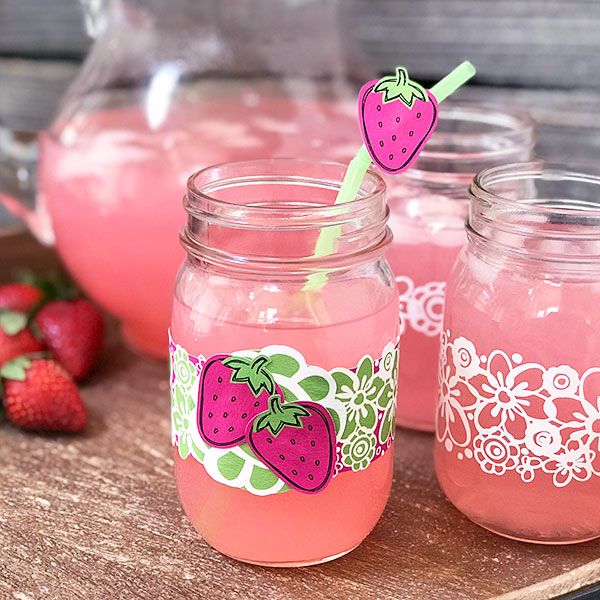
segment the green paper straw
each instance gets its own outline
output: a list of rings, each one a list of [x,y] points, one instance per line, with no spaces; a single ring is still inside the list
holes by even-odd
[[[339,191],[336,197],[335,204],[343,204],[355,199],[365,175],[372,162],[364,143],[350,162]],[[476,72],[475,67],[468,61],[464,61],[429,90],[435,97],[439,104],[471,78]],[[341,233],[341,226],[334,226],[324,229],[319,236],[315,248],[314,257],[327,256],[335,251],[337,240]],[[318,272],[309,275],[303,291],[311,290],[315,291],[321,288],[327,280],[326,272]]]

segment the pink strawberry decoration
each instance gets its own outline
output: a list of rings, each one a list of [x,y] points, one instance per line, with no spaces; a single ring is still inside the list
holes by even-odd
[[[258,414],[266,410],[269,405],[269,398],[274,394],[284,395],[266,368],[270,358],[260,355],[254,358],[238,357],[222,354],[211,356],[204,366],[200,385],[197,422],[200,435],[205,442],[211,446],[224,448],[236,446],[245,441],[247,424]]]
[[[336,456],[335,452],[336,442],[334,423],[328,411],[317,403],[304,401],[282,403],[280,395],[273,395],[269,400],[269,409],[258,415],[247,427],[247,436],[250,447],[267,467],[290,486],[298,491],[306,493],[318,493],[326,487],[333,476]]]
[[[434,131],[438,116],[438,104],[433,94],[409,79],[406,69],[402,67],[397,67],[396,74],[367,82],[361,89],[359,96],[359,117],[364,143],[372,160],[385,172],[393,174],[398,173],[410,167]]]

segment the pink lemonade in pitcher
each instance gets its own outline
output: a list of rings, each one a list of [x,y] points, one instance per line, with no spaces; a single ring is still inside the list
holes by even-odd
[[[264,160],[229,164],[200,171],[189,181],[186,208],[190,216],[181,238],[188,255],[177,277],[171,322],[172,414],[175,473],[179,496],[190,521],[210,545],[232,557],[254,563],[285,566],[320,563],[355,549],[374,527],[388,500],[393,472],[393,444],[397,371],[398,303],[393,278],[383,254],[390,243],[383,181],[370,172],[363,183],[362,199],[345,205],[343,212],[331,206],[345,169],[345,165],[291,160]],[[308,443],[318,411],[337,427],[329,455],[332,470],[319,487],[311,490],[299,482],[304,463],[319,465],[328,453],[322,437]],[[335,254],[317,259],[312,255],[321,229],[340,222],[343,231]],[[264,454],[254,441],[261,423],[285,423],[273,429]],[[319,264],[329,275],[315,287],[307,291],[307,267]],[[284,411],[302,412],[307,420],[280,421]],[[303,453],[296,467],[288,466],[293,448]],[[270,408],[273,394],[282,401],[277,413]]]
[[[166,355],[172,287],[183,253],[178,242],[178,232],[185,217],[180,198],[189,174],[202,167],[227,161],[269,156],[292,156],[343,161],[349,158],[359,139],[354,104],[315,98],[293,100],[258,92],[249,86],[228,91],[224,82],[212,96],[196,101],[191,94],[172,103],[167,114],[141,107],[105,109],[77,115],[65,124],[56,123],[51,130],[43,135],[39,177],[39,201],[51,218],[58,250],[69,271],[89,295],[122,321],[125,335],[136,347],[156,356]]]

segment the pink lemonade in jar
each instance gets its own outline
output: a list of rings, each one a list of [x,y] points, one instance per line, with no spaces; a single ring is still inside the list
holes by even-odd
[[[355,105],[331,100],[278,97],[275,89],[244,87],[222,83],[216,91],[203,93],[203,100],[195,100],[193,88],[187,95],[173,102],[166,114],[137,106],[98,110],[77,115],[64,124],[57,122],[41,139],[41,158],[39,170],[39,200],[51,219],[58,251],[69,271],[90,296],[122,321],[125,335],[134,346],[152,355],[163,356],[167,353],[167,336],[173,283],[183,254],[176,238],[185,214],[181,205],[181,191],[189,174],[207,165],[227,161],[272,156],[292,156],[344,161],[349,158],[359,142]]]
[[[416,187],[389,182],[389,202],[392,208],[389,225],[395,235],[388,254],[388,260],[394,274],[400,298],[400,314],[402,343],[400,355],[397,424],[426,431],[433,430],[438,382],[437,378],[439,349],[446,281],[458,254],[465,241],[464,222],[466,203],[449,197],[429,195]]]
[[[531,163],[484,171],[473,188],[469,244],[461,254],[449,281],[440,367],[440,385],[435,462],[439,483],[452,503],[473,521],[499,534],[519,540],[551,544],[579,542],[600,536],[600,337],[600,212],[596,207],[600,176],[586,171],[586,183],[577,171]],[[524,199],[519,211],[505,198]]]
[[[467,190],[474,174],[483,168],[497,164],[530,158],[534,143],[533,122],[529,115],[500,106],[463,103],[448,101],[441,106],[436,130],[412,167],[398,176],[388,179],[388,202],[391,210],[390,225],[395,239],[387,256],[396,278],[399,293],[402,337],[399,373],[397,425],[434,432],[438,382],[437,377],[445,288],[452,266],[465,241],[464,220],[468,212]]]
[[[363,184],[365,199],[347,205],[342,236],[334,260],[346,262],[339,272],[330,272],[322,287],[306,292],[306,259],[312,255],[320,229],[320,208],[313,203],[332,203],[344,172],[344,166],[296,161],[253,161],[204,170],[191,181],[190,190],[205,190],[199,195],[188,191],[190,219],[182,238],[190,256],[179,271],[171,322],[174,400],[172,404],[175,473],[179,497],[191,522],[209,544],[231,557],[260,564],[286,566],[318,563],[345,554],[358,545],[374,527],[388,500],[393,472],[393,442],[397,354],[398,318],[398,303],[391,273],[382,256],[390,236],[385,231],[385,210],[380,177],[370,173]],[[246,356],[245,349],[271,358],[268,365],[284,398],[283,409],[300,397],[305,381],[333,387],[310,398],[337,412],[336,472],[323,490],[308,494],[282,484],[269,470],[266,483],[259,481],[269,463],[261,462],[246,442],[225,449],[212,446],[201,433],[200,420],[214,417],[201,407],[206,375],[210,357],[226,355]],[[189,402],[177,399],[179,378],[187,382],[197,380]],[[285,356],[285,368],[274,365],[274,351]],[[244,178],[254,172],[262,180],[249,187]],[[376,246],[364,247],[377,225]],[[254,204],[247,212],[239,213],[240,203]],[[245,229],[233,227],[239,218],[244,220]],[[191,381],[187,375],[190,362],[195,365]],[[363,247],[362,257],[347,254]],[[227,189],[219,180],[235,181]],[[238,461],[227,472],[225,462]],[[293,361],[307,365],[297,371]],[[298,380],[304,368],[308,378]],[[244,262],[230,260],[244,255]],[[221,403],[211,410],[222,412]],[[387,444],[374,443],[377,436]],[[280,175],[268,177],[275,169]]]

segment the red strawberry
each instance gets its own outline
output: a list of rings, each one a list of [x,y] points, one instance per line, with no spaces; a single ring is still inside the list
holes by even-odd
[[[43,294],[41,290],[36,286],[25,283],[10,283],[0,287],[0,309],[8,309],[19,312],[26,313],[30,311],[33,307],[41,301]]]
[[[102,316],[98,309],[89,301],[81,299],[74,300],[58,300],[50,302],[42,307],[34,318],[34,323],[41,333],[42,339],[58,361],[76,381],[82,380],[91,370],[100,354],[102,348],[104,332],[104,325]]]
[[[75,384],[64,369],[54,360],[22,356],[5,365],[0,373],[4,380],[4,405],[7,417],[12,423],[24,429],[44,431],[77,432],[84,428],[87,422],[87,414]]]
[[[404,67],[398,67],[395,76],[389,76],[366,83],[361,89],[359,97],[359,118],[365,146],[374,162],[384,171],[393,174],[407,169],[414,161],[433,132],[437,121],[437,102],[434,96],[418,84],[410,80]]]
[[[27,318],[25,314],[6,310],[0,310],[0,366],[5,363],[20,355],[39,351],[43,349],[41,342],[36,338],[27,326]]]
[[[266,368],[270,358],[260,355],[252,359],[219,354],[211,357],[204,365],[199,393],[199,401],[197,422],[200,435],[207,444],[218,447],[233,447],[245,441],[247,424],[258,414],[267,409],[269,397],[275,393],[283,394]]]
[[[256,417],[248,426],[247,433],[248,442],[251,448],[270,470],[296,490],[306,493],[316,493],[322,491],[332,478],[335,464],[335,455],[336,440],[334,424],[329,412],[323,407],[314,402],[290,402],[282,404],[279,395],[273,395],[269,401],[269,409]]]

